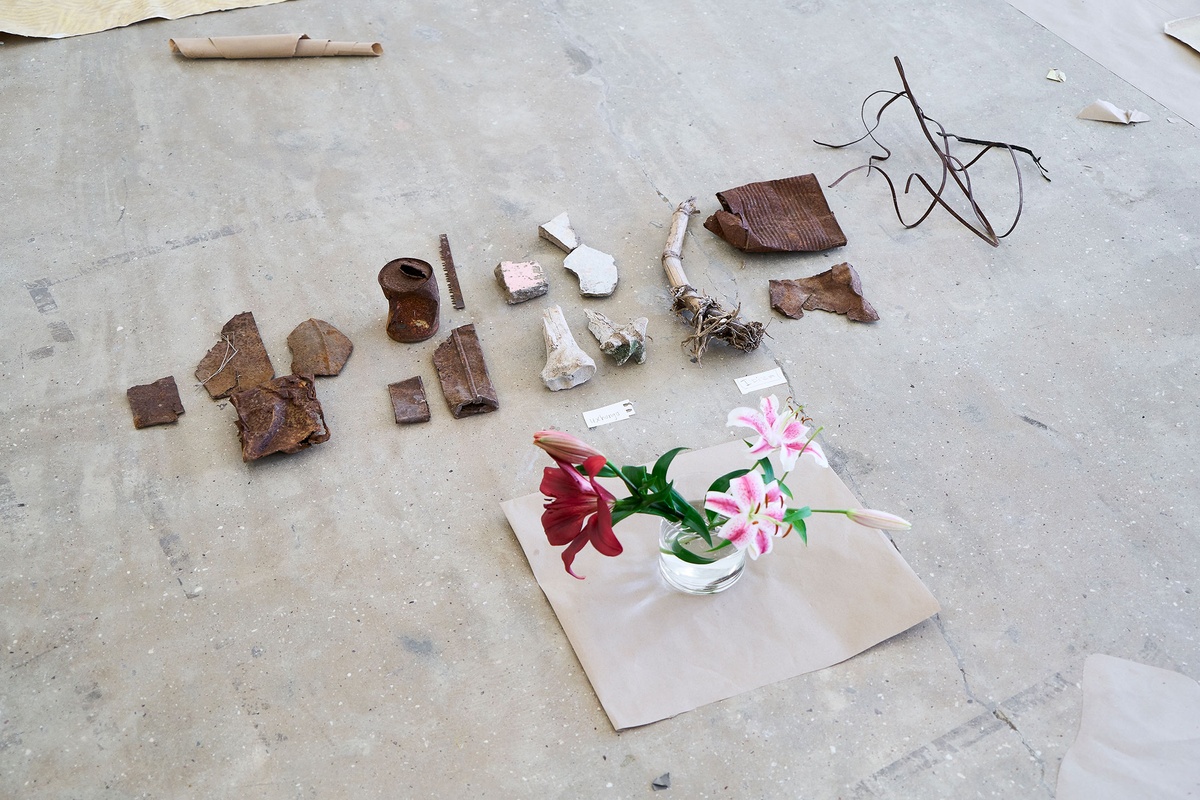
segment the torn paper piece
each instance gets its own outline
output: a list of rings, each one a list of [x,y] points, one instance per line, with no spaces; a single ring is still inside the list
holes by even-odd
[[[748,252],[815,252],[846,245],[846,238],[828,205],[819,182],[813,173],[789,178],[748,184],[716,194],[722,208],[705,221],[704,227],[738,249]]]
[[[149,384],[130,387],[127,391],[127,398],[131,408],[135,428],[139,429],[158,425],[175,423],[184,411],[173,376],[168,376]]]
[[[1098,100],[1083,109],[1077,114],[1077,118],[1123,124],[1137,123],[1149,121],[1150,117],[1144,113],[1136,110],[1124,110],[1107,101]]]
[[[92,0],[56,0],[52,3],[41,0],[5,0],[0,6],[0,31],[31,37],[46,38],[60,38],[89,34],[129,25],[142,20],[154,18],[177,19],[188,16],[229,9],[254,7],[277,3],[284,0],[109,0],[103,3]]]
[[[356,42],[338,42],[325,39],[312,39],[306,34],[280,34],[221,37],[169,39],[169,46],[173,52],[190,59],[211,59],[215,58],[232,59],[352,56],[379,56],[383,52],[380,43]]]
[[[770,280],[769,285],[771,306],[785,315],[794,319],[802,318],[804,310],[820,310],[846,315],[850,320],[864,322],[879,320],[879,315],[863,295],[861,281],[857,273],[849,263],[841,263],[822,273],[808,278],[793,280]]]
[[[1164,33],[1181,42],[1200,53],[1200,15],[1191,17],[1178,19],[1167,22],[1164,26]]]
[[[273,378],[275,373],[262,341],[252,312],[242,312],[229,320],[221,329],[221,339],[208,352],[196,368],[195,375],[214,400],[228,397],[233,392],[250,388]]]
[[[567,212],[563,212],[552,220],[538,227],[539,236],[549,241],[564,251],[569,253],[581,245],[581,241],[571,225]]]
[[[583,412],[583,416],[585,423],[589,429],[614,422],[628,419],[636,413],[634,407],[630,400],[625,400],[596,409]]]
[[[350,339],[333,326],[323,320],[309,319],[296,327],[288,336],[287,343],[293,354],[291,373],[317,376],[335,376],[339,374],[353,350],[353,345]]]
[[[1062,83],[1066,81],[1066,76],[1061,70],[1055,69],[1050,69],[1045,77],[1048,80]]]
[[[242,446],[243,461],[248,462],[275,453],[294,453],[313,445],[327,441],[331,437],[323,416],[323,410],[316,396],[314,381],[306,376],[288,375],[267,382],[259,386],[232,394],[230,400],[238,415],[236,422]]]
[[[1060,800],[1114,800],[1118,798],[1195,798],[1200,787],[1200,683],[1182,674],[1106,655],[1092,654],[1084,662],[1082,714],[1077,738],[1063,758],[1059,772],[1056,797]]]

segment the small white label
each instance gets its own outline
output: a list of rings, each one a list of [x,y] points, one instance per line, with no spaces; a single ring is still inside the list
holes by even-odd
[[[635,414],[632,402],[626,400],[604,407],[584,412],[583,417],[588,428],[594,428],[601,425],[627,419]]]
[[[787,383],[781,369],[777,368],[753,375],[738,378],[734,380],[743,395],[766,388]]]

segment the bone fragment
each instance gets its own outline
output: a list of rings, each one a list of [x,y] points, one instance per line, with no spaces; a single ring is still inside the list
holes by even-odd
[[[622,365],[632,358],[640,364],[645,362],[645,344],[648,319],[642,316],[619,328],[612,320],[602,313],[589,310],[584,310],[588,320],[588,328],[598,341],[602,352],[614,358],[618,366]]]
[[[575,387],[589,380],[596,372],[595,362],[576,343],[559,306],[555,305],[543,311],[543,331],[547,354],[547,362],[540,376],[545,384],[552,392]]]

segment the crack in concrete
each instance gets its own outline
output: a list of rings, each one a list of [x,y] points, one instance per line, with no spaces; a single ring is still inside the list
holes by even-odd
[[[1046,763],[1040,754],[1032,745],[1004,710],[997,704],[989,702],[977,696],[971,687],[964,658],[946,630],[945,623],[940,613],[932,617],[944,642],[954,658],[962,680],[964,691],[969,699],[983,708],[998,720],[1006,724],[1016,736],[1033,761],[1037,764],[1039,771],[1039,782],[1046,791],[1049,797],[1053,798],[1055,793],[1053,788],[1049,786],[1046,780]]]

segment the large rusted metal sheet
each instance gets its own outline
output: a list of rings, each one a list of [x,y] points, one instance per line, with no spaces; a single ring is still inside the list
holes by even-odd
[[[498,398],[489,376],[474,325],[469,324],[454,329],[449,338],[438,346],[434,355],[434,364],[446,399],[453,417],[458,418],[489,412],[499,408]]]
[[[272,379],[275,373],[262,341],[252,312],[243,312],[230,319],[221,329],[221,338],[208,352],[196,368],[195,375],[213,399],[225,398],[238,391],[247,389]]]
[[[288,375],[231,395],[229,399],[239,415],[236,422],[242,446],[243,461],[247,462],[275,453],[293,453],[329,439],[330,435],[323,416],[323,410],[316,396],[314,380],[308,376]]]

